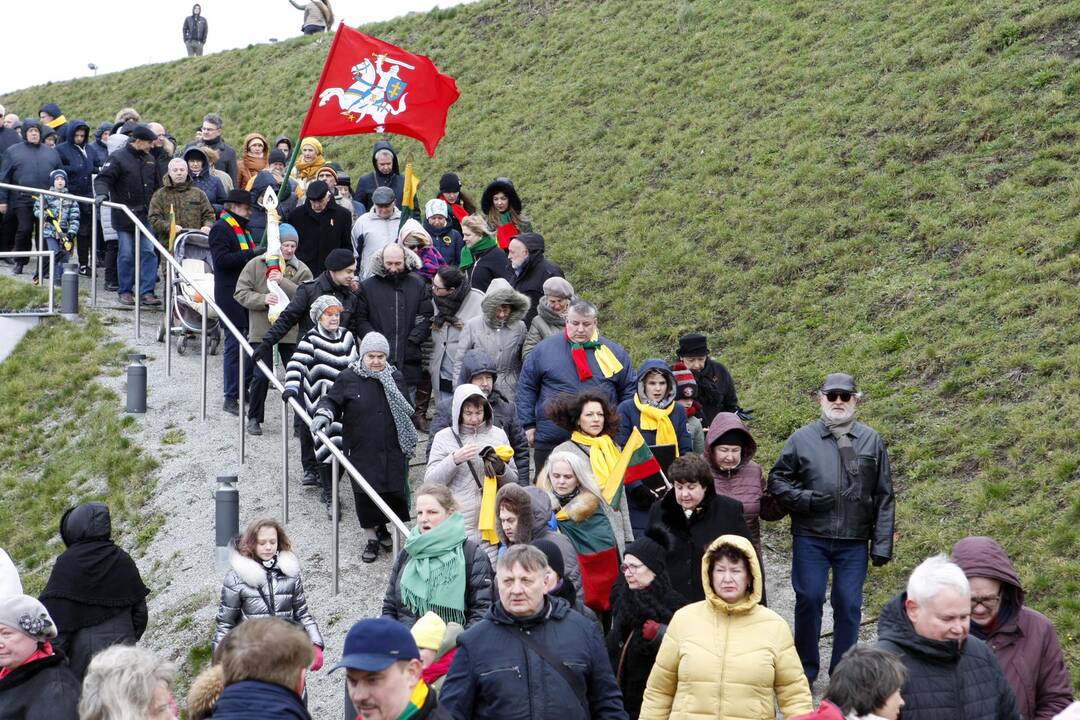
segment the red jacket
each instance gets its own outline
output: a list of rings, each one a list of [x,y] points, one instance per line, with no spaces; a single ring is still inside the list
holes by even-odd
[[[845,720],[845,716],[840,709],[829,701],[823,699],[818,709],[812,712],[794,717],[792,720]]]

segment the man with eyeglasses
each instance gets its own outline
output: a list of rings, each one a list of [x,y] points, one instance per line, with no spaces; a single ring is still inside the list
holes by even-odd
[[[204,117],[201,129],[201,135],[200,144],[211,148],[217,152],[219,157],[214,167],[229,174],[235,187],[237,181],[238,173],[237,152],[222,139],[223,118],[217,113],[208,113]]]
[[[889,461],[883,439],[875,430],[856,420],[856,407],[860,397],[854,379],[846,373],[830,373],[817,394],[821,412],[820,418],[792,433],[769,475],[768,489],[790,513],[793,542],[791,582],[796,595],[794,619],[794,642],[811,686],[819,673],[819,641],[823,608],[831,569],[834,634],[830,673],[846,651],[858,641],[863,589],[869,558],[875,567],[886,564],[892,557],[894,517],[894,498]]]

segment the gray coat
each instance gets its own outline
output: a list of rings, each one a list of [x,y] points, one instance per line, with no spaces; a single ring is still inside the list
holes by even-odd
[[[433,392],[438,393],[440,385],[441,371],[443,364],[447,364],[448,378],[452,385],[456,385],[458,375],[454,374],[454,367],[461,365],[455,361],[465,323],[482,314],[481,303],[484,298],[484,293],[475,289],[471,289],[462,302],[455,317],[464,324],[460,328],[450,323],[446,323],[437,328],[434,321],[440,317],[436,314],[432,322],[431,335],[433,347],[429,368]],[[436,394],[437,399],[441,399],[442,394]]]
[[[522,320],[531,305],[528,297],[516,291],[504,279],[496,278],[490,284],[481,303],[481,315],[470,319],[463,327],[454,360],[454,377],[458,376],[465,353],[471,349],[480,349],[495,359],[498,373],[494,387],[508,398],[514,398],[522,364],[521,351],[527,328]],[[511,306],[512,310],[507,320],[503,324],[496,323],[495,314],[499,307],[505,304]]]
[[[279,551],[277,566],[266,570],[259,562],[241,555],[233,548],[230,554],[231,570],[225,575],[217,619],[217,628],[213,643],[214,649],[230,631],[244,620],[262,617],[277,617],[292,623],[302,625],[314,645],[324,647],[324,642],[316,622],[309,610],[301,578],[299,561],[291,551]]]
[[[465,607],[466,629],[484,618],[487,614],[492,602],[493,569],[487,553],[477,542],[466,539],[463,546],[466,570]],[[418,618],[402,601],[400,587],[401,576],[410,557],[406,551],[402,550],[397,557],[391,570],[390,579],[384,597],[381,616],[396,620],[410,628],[414,625]]]
[[[555,313],[548,304],[546,298],[542,297],[537,305],[537,313],[532,319],[522,347],[522,363],[527,358],[529,354],[538,343],[555,333],[565,331],[565,317]]]

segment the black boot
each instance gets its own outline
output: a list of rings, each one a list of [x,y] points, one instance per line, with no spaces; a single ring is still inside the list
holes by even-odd
[[[428,408],[432,394],[432,388],[430,380],[430,375],[424,374],[421,378],[416,389],[416,400],[415,411],[411,419],[418,432],[427,433],[430,427],[427,417]]]
[[[320,464],[318,472],[318,480],[321,488],[320,499],[324,506],[326,511],[327,518],[332,521],[333,519],[332,496],[332,469],[331,465],[325,464]],[[339,519],[340,517],[340,503],[339,505]]]

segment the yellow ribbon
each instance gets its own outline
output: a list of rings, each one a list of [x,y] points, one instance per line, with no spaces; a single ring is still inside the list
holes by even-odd
[[[652,430],[656,432],[656,445],[674,445],[676,458],[679,454],[677,436],[670,418],[675,406],[673,401],[665,410],[643,403],[636,394],[634,400],[635,405],[641,414],[640,426],[642,430]]]
[[[605,498],[613,497],[614,489],[608,485],[621,483],[622,479],[621,475],[616,475],[612,472],[618,464],[620,452],[613,440],[607,434],[602,434],[596,437],[589,436],[579,431],[574,431],[571,438],[573,442],[590,447],[589,458],[592,471],[596,477]]]
[[[482,539],[492,545],[498,545],[500,541],[496,528],[496,509],[495,504],[498,487],[498,482],[496,477],[485,475],[483,483],[481,503],[478,520],[478,528]],[[514,458],[514,449],[508,445],[501,445],[493,448],[497,456],[504,462],[508,462]]]

